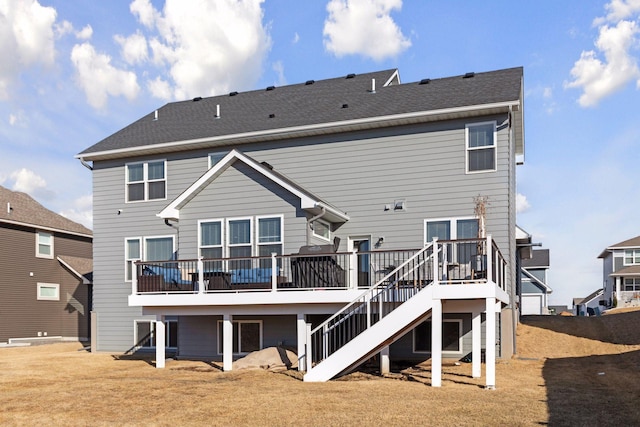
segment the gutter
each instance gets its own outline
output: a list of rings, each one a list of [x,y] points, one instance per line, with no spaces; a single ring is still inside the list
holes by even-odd
[[[80,161],[82,165],[91,171],[93,171],[93,166],[91,165],[86,161],[85,161],[83,157],[78,157],[76,156]]]

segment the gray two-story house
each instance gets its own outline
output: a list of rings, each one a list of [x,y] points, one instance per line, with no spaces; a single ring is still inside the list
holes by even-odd
[[[607,307],[625,307],[640,306],[640,236],[635,237],[615,244],[604,249],[598,257],[603,260],[603,294],[602,298],[604,303]]]
[[[513,345],[515,315],[511,306],[515,293],[515,165],[524,158],[523,105],[523,69],[515,68],[401,84],[397,69],[355,75],[169,103],[76,155],[93,169],[94,209],[94,300],[97,350],[120,351],[155,348],[157,367],[164,366],[165,351],[172,351],[179,357],[218,360],[230,371],[233,359],[271,345],[294,348],[307,381],[326,381],[379,354],[383,372],[391,360],[432,360],[433,386],[441,385],[441,359],[471,357],[474,376],[481,376],[481,353],[486,353],[486,386],[495,386],[495,356],[510,357]]]

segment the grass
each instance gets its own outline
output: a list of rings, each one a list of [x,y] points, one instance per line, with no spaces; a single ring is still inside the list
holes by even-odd
[[[79,344],[56,344],[23,348],[0,348],[0,425],[226,425],[279,425],[392,425],[635,425],[640,424],[640,405],[634,404],[640,394],[640,333],[632,331],[640,319],[639,312],[591,318],[551,317],[528,319],[518,329],[519,357],[497,363],[497,391],[483,390],[483,379],[471,378],[471,364],[444,365],[443,387],[431,388],[429,366],[416,366],[393,378],[384,378],[359,372],[325,383],[303,383],[292,373],[279,373],[257,370],[244,370],[225,373],[205,362],[168,360],[165,369],[155,369],[149,360],[86,353]],[[626,328],[612,338],[608,332],[617,326]]]

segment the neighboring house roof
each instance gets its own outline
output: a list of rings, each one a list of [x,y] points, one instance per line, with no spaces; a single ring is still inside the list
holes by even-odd
[[[80,279],[82,279],[84,284],[92,284],[93,268],[93,260],[90,258],[73,257],[73,256],[62,255],[57,257],[58,261],[62,263],[66,267],[75,275]]]
[[[610,246],[605,249],[597,258],[605,258],[609,252],[618,249],[623,249],[640,248],[640,236],[636,236],[636,237],[626,240]]]
[[[181,151],[188,149],[212,148],[218,146],[352,131],[508,112],[512,112],[516,149],[516,155],[524,155],[523,119],[521,109],[523,69],[519,67],[509,69],[436,79],[400,85],[396,69],[278,87],[270,87],[266,89],[170,103],[138,120],[80,153],[76,157],[88,161]],[[374,78],[377,88],[371,90]]]
[[[615,277],[623,277],[640,276],[640,265],[632,265],[634,266],[629,266],[610,274],[610,276]]]
[[[228,168],[234,162],[239,161],[245,164],[275,183],[281,186],[301,199],[301,208],[317,215],[324,212],[324,217],[333,222],[344,222],[349,220],[349,216],[310,192],[283,175],[277,172],[268,164],[260,163],[238,150],[232,150],[201,177],[160,212],[158,216],[165,219],[179,219],[179,210],[202,190],[210,184]]]
[[[530,269],[533,268],[549,268],[550,264],[549,251],[548,249],[537,249],[532,251],[532,257],[529,259],[523,259],[521,265],[524,268]]]
[[[92,231],[80,224],[66,218],[47,209],[26,193],[12,191],[4,187],[0,186],[0,222],[8,223],[26,226],[49,231],[56,231],[79,235],[88,237],[92,237]]]
[[[592,293],[588,296],[579,301],[579,304],[587,304],[592,301],[596,299],[597,299],[603,295],[603,289],[598,289]]]

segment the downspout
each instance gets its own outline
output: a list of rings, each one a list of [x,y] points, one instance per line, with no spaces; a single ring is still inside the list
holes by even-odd
[[[93,168],[89,163],[84,160],[84,158],[80,157],[79,159],[82,165],[88,169],[92,171],[93,169]]]
[[[311,232],[312,228],[311,224],[316,220],[321,218],[322,217],[326,214],[326,208],[320,205],[321,213],[311,218],[307,221],[307,245],[309,245],[311,241]]]
[[[169,227],[174,228],[176,231],[176,249],[177,247],[175,254],[174,254],[177,261],[179,259],[178,255],[180,247],[179,242],[179,225],[177,224],[171,224],[169,218],[165,218],[164,221],[165,225]]]

